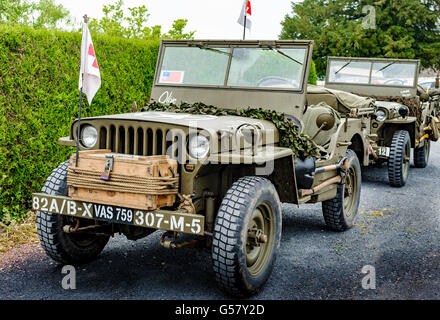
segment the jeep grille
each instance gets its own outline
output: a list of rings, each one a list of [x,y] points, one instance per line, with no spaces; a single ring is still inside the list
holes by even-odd
[[[167,126],[166,124],[152,123],[141,123],[129,121],[118,121],[118,124],[113,121],[101,121],[97,123],[90,121],[83,123],[93,125],[97,130],[99,135],[98,142],[93,149],[109,149],[113,152],[127,154],[151,156],[152,155],[166,155],[168,150],[172,151],[168,155],[176,159],[178,155],[177,144],[183,147],[186,142],[186,136],[185,132],[173,126]],[[77,136],[75,127],[73,133]],[[169,149],[171,145],[173,148]]]

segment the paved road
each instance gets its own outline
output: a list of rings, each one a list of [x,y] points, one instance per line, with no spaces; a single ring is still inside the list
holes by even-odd
[[[361,203],[357,226],[344,233],[337,233],[326,230],[319,205],[298,207],[284,204],[283,234],[280,252],[271,277],[265,288],[255,299],[440,299],[440,142],[433,146],[430,164],[426,169],[412,168],[407,186],[399,189],[388,187],[386,169],[369,168],[364,170]],[[228,298],[215,286],[209,253],[187,249],[169,251],[161,248],[159,244],[159,232],[134,243],[122,237],[112,239],[98,260],[77,270],[77,290],[67,290],[61,289],[61,267],[46,257],[38,245],[28,245],[14,250],[0,260],[0,299],[20,298],[25,299],[223,299]],[[366,264],[376,267],[376,290],[362,290],[361,280],[365,276],[361,271]]]

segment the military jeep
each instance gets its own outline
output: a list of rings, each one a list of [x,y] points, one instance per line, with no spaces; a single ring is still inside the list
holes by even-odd
[[[339,57],[329,57],[327,67],[325,86],[328,90],[337,89],[369,97],[375,99],[376,112],[371,123],[371,140],[370,159],[377,164],[388,163],[388,178],[391,186],[400,187],[404,186],[407,180],[410,163],[411,148],[413,148],[414,167],[423,168],[427,166],[430,152],[430,141],[437,141],[439,136],[438,105],[438,98],[439,90],[426,89],[418,85],[418,78],[420,62],[418,60]]]
[[[353,226],[358,210],[361,186],[360,163],[368,164],[370,116],[374,111],[371,99],[348,94],[336,94],[338,105],[331,106],[324,102],[326,95],[314,94],[315,103],[311,103],[306,92],[313,47],[313,41],[189,41],[163,40],[161,43],[150,103],[146,111],[81,119],[78,138],[78,119],[71,124],[70,136],[60,138],[58,144],[73,147],[80,140],[79,166],[72,159],[61,164],[48,178],[41,192],[33,194],[33,208],[37,213],[37,227],[42,246],[50,257],[62,263],[82,263],[92,260],[102,251],[110,237],[119,232],[132,241],[147,236],[156,230],[165,230],[160,239],[161,246],[169,249],[205,247],[211,252],[214,272],[220,287],[234,296],[249,296],[259,292],[270,275],[280,243],[282,226],[282,202],[299,205],[321,202],[324,219],[330,230],[343,231]],[[121,161],[144,161],[151,164],[161,156],[178,163],[176,170],[166,169],[153,179],[116,175],[116,169],[126,168]],[[177,195],[175,202],[149,209],[125,205],[127,200],[140,196],[133,194],[144,184],[156,182],[166,177],[169,184],[141,194],[141,200],[164,193]],[[105,163],[89,178],[73,176],[89,172],[80,165],[98,155],[105,155]],[[314,156],[303,154],[295,149],[301,138],[315,148]],[[224,110],[214,115],[194,112],[201,104]],[[84,195],[90,197],[90,201],[77,200],[78,191],[86,187]],[[189,106],[188,112],[170,112],[167,108],[176,110],[184,103]],[[269,115],[281,113],[285,116],[285,121],[273,120]],[[241,110],[257,114],[253,116],[233,115]],[[296,129],[286,134],[285,128],[289,125]],[[117,204],[113,200],[117,194],[121,195]],[[150,106],[161,106],[164,110],[155,109]],[[285,145],[286,138],[292,145]]]

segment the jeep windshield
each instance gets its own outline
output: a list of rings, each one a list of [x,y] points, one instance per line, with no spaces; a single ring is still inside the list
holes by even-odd
[[[156,85],[198,87],[241,88],[299,90],[303,89],[306,68],[309,50],[307,46],[276,47],[271,45],[261,46],[251,46],[241,47],[237,45],[211,45],[192,43],[188,45],[164,45],[162,57],[156,78]]]
[[[418,62],[414,60],[402,60],[380,59],[376,60],[352,58],[329,58],[327,70],[327,74],[326,83],[331,84],[342,84],[363,85],[374,86],[397,87],[406,87],[411,88],[416,86],[417,82]]]

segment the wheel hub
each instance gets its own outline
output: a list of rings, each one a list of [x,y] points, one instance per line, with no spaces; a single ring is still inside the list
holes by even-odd
[[[274,227],[273,224],[273,211],[269,204],[261,203],[254,211],[249,222],[246,238],[246,263],[249,272],[254,276],[260,275],[271,255],[272,248]]]
[[[251,246],[259,246],[264,243],[267,243],[267,239],[268,239],[267,235],[265,235],[261,229],[259,229],[253,228],[248,231],[248,244]]]

